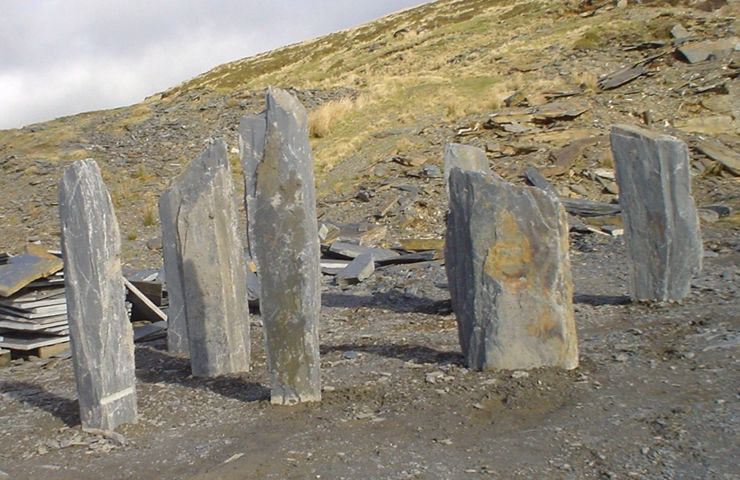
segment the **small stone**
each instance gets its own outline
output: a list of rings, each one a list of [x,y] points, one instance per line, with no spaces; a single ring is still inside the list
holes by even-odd
[[[682,25],[679,23],[672,27],[670,32],[672,37],[676,40],[685,40],[691,36],[690,32]]]
[[[613,356],[614,360],[618,362],[626,362],[630,358],[628,354],[626,353],[618,353]]]
[[[720,217],[719,213],[713,210],[701,208],[697,210],[700,220],[706,223],[714,223],[719,221]]]
[[[357,358],[358,358],[358,352],[354,351],[347,351],[342,354],[344,359],[353,360]]]
[[[336,277],[337,283],[340,287],[345,287],[359,283],[371,276],[375,270],[373,255],[366,253],[359,256],[352,260],[352,262],[339,272]]]
[[[444,376],[444,372],[440,371],[433,371],[435,372],[430,372],[425,374],[425,382],[427,383],[436,384],[438,380],[442,379]]]
[[[514,371],[511,375],[512,380],[513,379],[520,379],[527,378],[529,377],[529,373],[525,371]]]
[[[160,237],[156,237],[149,239],[146,243],[146,247],[150,250],[155,250],[153,251],[161,250],[162,248],[162,238]]]

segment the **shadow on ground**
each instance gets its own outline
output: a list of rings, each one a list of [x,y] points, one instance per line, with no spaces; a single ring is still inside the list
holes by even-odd
[[[7,381],[5,382],[0,382],[0,393],[6,398],[11,398],[19,400],[27,405],[43,410],[60,419],[66,425],[70,427],[76,426],[80,424],[78,401],[63,397],[47,391],[42,388],[32,384],[24,382]]]
[[[136,350],[136,365],[147,365],[146,370],[137,369],[137,378],[146,383],[162,383],[177,384],[189,387],[208,390],[226,397],[245,402],[270,401],[270,390],[263,385],[246,380],[237,374],[212,378],[200,378],[192,376],[189,363],[187,359],[174,356],[158,349],[153,345],[139,346]]]

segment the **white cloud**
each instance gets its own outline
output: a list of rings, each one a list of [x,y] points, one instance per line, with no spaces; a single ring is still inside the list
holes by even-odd
[[[423,0],[373,0],[358,2],[343,0],[286,1],[226,0],[212,2],[201,0],[130,0],[119,2],[96,0],[4,0],[0,26],[0,128],[12,128],[60,116],[135,103],[147,96],[175,85],[220,64],[284,45],[363,23],[396,10],[419,4]]]

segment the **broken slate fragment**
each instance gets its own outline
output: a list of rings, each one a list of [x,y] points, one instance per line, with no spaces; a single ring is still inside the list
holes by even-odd
[[[251,246],[259,267],[261,284],[260,307],[265,333],[267,357],[271,378],[271,400],[272,404],[291,405],[302,402],[319,401],[321,397],[318,329],[320,312],[320,251],[316,212],[313,158],[308,137],[308,120],[306,110],[296,98],[284,90],[269,87],[266,94],[266,113],[239,134],[244,138],[254,137],[255,154],[244,157],[245,182],[255,197],[248,204],[250,216],[259,211],[259,217],[251,220],[251,239],[255,240]],[[263,139],[258,138],[265,131]]]
[[[164,239],[175,238],[174,243],[177,267],[173,272],[171,263],[165,264],[169,290],[173,275],[179,275],[186,321],[191,368],[194,376],[207,377],[248,371],[250,359],[249,323],[246,270],[243,246],[237,230],[237,208],[225,142],[220,140],[208,146],[202,154],[190,163],[173,182],[165,194],[165,200],[174,207],[165,209],[166,215],[161,218]],[[165,240],[165,249],[172,245],[171,240]]]
[[[345,287],[362,282],[374,273],[375,267],[373,256],[370,254],[366,253],[357,257],[336,275],[337,283],[340,287]]]
[[[364,254],[372,255],[375,261],[380,261],[387,260],[399,257],[399,253],[395,251],[387,249],[367,247],[346,242],[334,242],[329,249],[329,251],[342,257],[353,259]]]
[[[550,365],[572,370],[578,366],[578,351],[572,300],[573,290],[568,249],[568,225],[565,211],[555,196],[536,188],[515,186],[495,176],[455,168],[450,175],[450,204],[447,226],[445,253],[446,267],[453,309],[457,316],[459,339],[467,366],[476,369],[527,369]]]
[[[631,293],[633,299],[643,301],[679,301],[689,294],[692,277],[701,270],[702,248],[697,211],[691,192],[691,184],[688,149],[685,143],[673,137],[656,133],[632,126],[616,125],[611,130],[611,144],[623,212],[625,241],[631,270]]]
[[[736,51],[740,51],[740,41],[736,38],[726,38],[714,41],[704,41],[680,47],[678,51],[689,63],[694,64],[710,59],[719,59],[727,57]]]
[[[735,176],[740,176],[740,154],[716,140],[708,139],[699,142],[696,147],[699,152],[718,162],[729,172]]]
[[[76,378],[82,427],[112,430],[122,423],[134,423],[137,416],[133,336],[124,301],[125,292],[120,260],[121,243],[119,229],[111,200],[95,160],[89,159],[75,162],[65,169],[59,188],[60,211],[67,305],[73,364]]]

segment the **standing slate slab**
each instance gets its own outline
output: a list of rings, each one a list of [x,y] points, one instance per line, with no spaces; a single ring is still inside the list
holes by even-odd
[[[187,327],[192,374],[196,376],[209,377],[231,373],[248,371],[250,359],[249,324],[246,271],[242,243],[237,232],[237,210],[225,142],[218,140],[207,148],[201,156],[191,162],[172,184],[161,201],[162,210],[163,245],[175,246],[176,259],[165,264],[167,281],[178,275]]]
[[[319,401],[321,396],[318,329],[320,309],[320,254],[317,230],[312,154],[309,143],[306,111],[297,99],[283,90],[271,88],[267,92],[267,111],[263,118],[265,137],[263,141],[256,140],[251,144],[257,146],[264,145],[264,152],[242,150],[248,192],[254,192],[253,201],[247,203],[251,215],[259,211],[251,227],[253,243],[251,247],[257,260],[261,283],[260,307],[265,330],[266,346],[272,386],[271,399],[273,404],[289,405],[301,402]],[[263,127],[256,120],[241,122],[252,130],[241,131],[242,139],[259,136]]]
[[[697,211],[692,197],[688,149],[685,143],[673,137],[652,132],[632,126],[614,125],[611,132],[611,147],[616,169],[616,178],[620,193],[627,251],[631,267],[631,296],[636,301],[679,301],[689,294],[691,278],[700,271],[703,251]]]
[[[136,422],[136,398],[133,333],[125,306],[125,292],[120,260],[121,243],[118,225],[111,200],[95,160],[88,159],[76,162],[66,168],[59,189],[63,255],[65,272],[65,284],[72,355],[78,394],[82,427],[112,430],[121,424]]]
[[[264,115],[245,115],[240,122],[239,129],[239,146],[245,186],[244,202],[247,219],[247,249],[251,258],[258,264],[253,248],[254,226],[257,216],[249,213],[254,211],[254,204],[256,196],[257,181],[256,176],[256,168],[261,159],[264,152],[266,129],[266,123]]]
[[[478,147],[462,144],[450,143],[445,145],[444,158],[444,167],[445,183],[449,193],[449,179],[450,173],[453,168],[460,168],[464,170],[475,171],[483,173],[491,173],[489,163],[486,155],[484,151]]]
[[[445,248],[446,267],[453,308],[457,316],[460,343],[468,366],[475,369],[528,369],[543,366],[553,366],[570,369],[578,366],[578,351],[572,300],[573,291],[568,250],[568,229],[565,211],[555,196],[536,188],[515,186],[494,175],[453,168],[450,174],[450,201]]]
[[[176,224],[177,214],[181,200],[177,189],[171,189],[166,191],[161,195],[159,203],[159,213],[162,232],[162,247],[165,272],[165,280],[168,296],[167,323],[167,348],[170,353],[182,356],[189,356],[189,343],[185,308],[184,287],[182,283],[183,278],[180,260],[180,247],[177,239]]]

